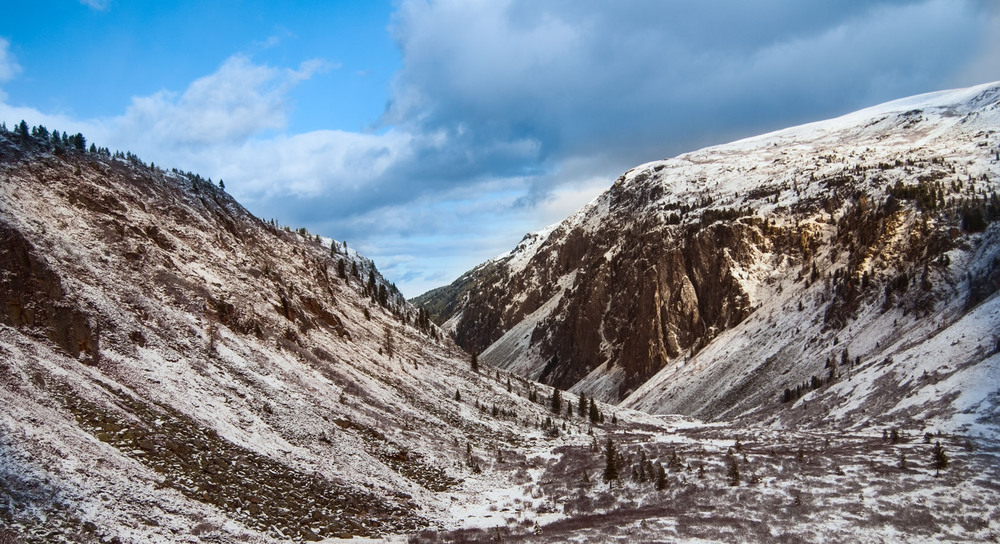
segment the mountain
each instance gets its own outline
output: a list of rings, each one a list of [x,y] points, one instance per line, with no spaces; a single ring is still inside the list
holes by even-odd
[[[813,123],[641,165],[621,175],[605,193],[559,224],[525,237],[512,251],[477,267],[450,285],[414,299],[464,347],[495,367],[562,388],[655,413],[680,413],[710,420],[729,420],[752,413],[760,420],[788,417],[787,408],[805,392],[821,388],[810,417],[851,421],[907,417],[959,425],[996,424],[1000,315],[996,292],[1000,284],[1000,199],[1000,87],[997,83],[901,99],[827,121]]]
[[[400,296],[365,257],[337,242],[255,218],[217,185],[194,174],[147,165],[133,155],[50,143],[45,127],[0,130],[0,400],[0,542],[168,542],[181,541],[264,542],[402,533],[453,522],[452,498],[472,496],[506,475],[478,468],[495,466],[492,455],[560,431],[539,426],[551,413],[548,405],[527,400],[528,395],[550,398],[550,390],[500,373],[478,374],[470,369],[469,356]]]
[[[366,258],[339,242],[254,217],[218,185],[195,174],[145,164],[140,158],[22,123],[11,132],[0,122],[0,544],[70,543],[489,542],[637,542],[992,541],[1000,531],[995,502],[1000,460],[997,420],[997,331],[995,185],[994,139],[996,86],[967,90],[957,106],[933,106],[962,93],[915,99],[904,124],[927,127],[927,145],[876,172],[892,181],[893,198],[878,200],[874,178],[863,200],[848,150],[822,152],[815,180],[797,187],[774,160],[795,149],[751,141],[732,145],[727,165],[710,162],[711,150],[632,170],[610,192],[552,231],[527,236],[515,252],[480,268],[437,297],[433,309],[463,342],[498,335],[478,364],[421,310],[406,302]],[[544,356],[573,319],[581,354],[595,337],[608,353],[655,353],[645,318],[677,336],[661,342],[666,365],[602,358],[574,388],[594,395],[561,390],[489,365],[507,356],[518,372],[571,381],[570,356]],[[672,181],[665,176],[687,162],[692,172],[745,168],[739,179]],[[868,285],[848,273],[861,247],[870,248]],[[749,195],[745,178],[791,187],[765,196]],[[637,385],[622,407],[602,402],[616,396],[628,370]],[[525,315],[483,311],[486,296],[501,297]],[[901,118],[889,111],[879,126],[855,130],[890,135]],[[973,136],[947,145],[933,135],[964,130]],[[832,383],[820,355],[837,356]],[[646,413],[673,409],[709,419]],[[944,177],[914,183],[910,176],[940,172]]]

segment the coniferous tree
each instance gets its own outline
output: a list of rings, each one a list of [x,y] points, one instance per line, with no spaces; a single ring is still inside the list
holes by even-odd
[[[933,465],[936,471],[935,477],[940,476],[940,471],[946,469],[948,466],[950,461],[948,456],[941,445],[939,440],[935,445],[933,453]]]
[[[457,388],[455,393],[454,400],[457,401],[461,401],[461,395],[459,390]]]
[[[553,387],[553,392],[551,400],[551,407],[552,411],[556,414],[560,414],[562,410],[562,406],[561,395],[559,389]]]
[[[388,326],[384,326],[384,338],[383,340],[385,351],[389,359],[392,359],[394,355],[394,349],[395,345],[393,337],[391,328]]]
[[[601,417],[595,401],[593,397],[589,398],[589,411],[588,415],[591,422],[596,423],[599,421]]]
[[[581,393],[579,401],[577,410],[578,414],[582,417],[587,417],[588,413],[587,414],[588,406],[585,394]]]
[[[470,366],[472,371],[474,372],[478,372],[479,368],[478,357],[476,352],[473,352],[471,357]]]
[[[661,491],[666,489],[670,486],[666,476],[666,472],[661,463],[658,460],[655,464],[655,483],[656,489]]]
[[[605,468],[603,474],[603,480],[609,484],[609,489],[613,484],[613,482],[618,480],[620,471],[619,462],[619,456],[614,443],[609,436],[605,445],[604,457],[605,455]]]
[[[673,470],[679,470],[683,468],[683,463],[681,459],[678,455],[675,449],[672,449],[670,459],[669,457],[668,463],[669,467]]]
[[[342,279],[347,279],[346,271],[344,261],[343,259],[338,260],[337,270],[338,276]]]
[[[730,486],[739,486],[741,478],[741,476],[738,464],[735,460],[730,460],[727,475]]]
[[[78,151],[82,152],[86,150],[86,140],[82,133],[77,133],[70,138],[70,142],[74,148]]]

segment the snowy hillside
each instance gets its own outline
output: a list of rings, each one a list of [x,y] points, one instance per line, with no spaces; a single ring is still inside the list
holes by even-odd
[[[415,300],[447,323],[460,346],[481,351],[482,360],[520,375],[638,409],[726,420],[759,408],[769,421],[787,421],[785,391],[810,408],[808,417],[817,422],[830,410],[841,425],[924,418],[956,427],[981,423],[996,429],[999,314],[995,294],[1000,284],[1000,199],[1000,84],[990,84],[898,100],[831,120],[796,127],[638,166],[619,178],[607,192],[545,234],[527,237],[515,250],[464,275],[458,299],[455,285]],[[833,375],[834,385],[800,398]]]
[[[381,278],[370,262],[339,243],[254,218],[216,185],[193,175],[146,166],[135,156],[54,148],[45,139],[2,131],[0,147],[0,404],[0,541],[35,542],[279,541],[405,533],[432,526],[456,527],[455,499],[472,505],[483,489],[506,481],[535,440],[580,441],[589,422],[574,420],[556,430],[547,401],[550,390],[504,374],[472,372],[468,357]],[[496,452],[505,452],[510,462],[495,461]]]
[[[1000,477],[997,407],[998,242],[995,218],[997,87],[934,96],[942,105],[892,114],[868,127],[844,119],[836,130],[820,124],[646,165],[623,176],[609,192],[552,230],[526,236],[517,249],[471,272],[421,311],[407,303],[370,262],[343,243],[253,217],[210,179],[144,164],[138,157],[48,138],[42,126],[0,131],[0,543],[71,543],[484,542],[638,542],[991,541],[1000,533],[995,481]],[[467,345],[483,345],[477,367],[443,330],[430,323],[428,311]],[[829,376],[823,357],[834,358],[835,380],[801,387],[814,375]],[[631,409],[692,412],[716,422]],[[574,391],[554,389],[521,376],[570,385]],[[628,393],[624,407],[601,403]],[[808,144],[818,149],[800,156],[793,149]]]

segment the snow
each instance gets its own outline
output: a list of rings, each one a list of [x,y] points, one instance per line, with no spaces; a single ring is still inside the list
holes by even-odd
[[[0,522],[9,523],[7,506],[19,506],[12,528],[29,533],[93,522],[103,537],[135,542],[230,541],[285,542],[281,528],[254,528],[237,511],[182,492],[150,464],[144,448],[114,443],[83,424],[84,405],[109,418],[155,432],[182,417],[223,443],[292,470],[409,508],[433,528],[529,531],[535,522],[557,541],[680,539],[705,542],[736,538],[724,524],[706,538],[691,536],[690,527],[713,528],[713,512],[734,511],[737,518],[810,540],[858,538],[860,529],[886,541],[986,540],[997,533],[995,490],[977,477],[997,465],[1000,295],[966,309],[967,274],[986,274],[1000,245],[1000,228],[967,238],[948,253],[952,263],[936,284],[950,295],[924,317],[867,303],[843,331],[823,330],[820,280],[809,286],[794,278],[802,265],[762,245],[733,270],[755,312],[698,351],[675,358],[618,406],[599,405],[622,423],[593,426],[581,418],[554,416],[547,406],[525,400],[530,387],[548,399],[551,388],[522,381],[508,371],[536,377],[542,370],[529,338],[572,295],[578,272],[560,274],[554,294],[482,353],[483,371],[471,372],[467,355],[446,338],[439,340],[403,322],[362,293],[372,263],[352,249],[330,256],[331,238],[316,240],[261,224],[221,193],[210,199],[185,176],[167,172],[161,182],[120,161],[93,159],[77,177],[70,162],[45,152],[30,165],[1,161],[0,220],[31,242],[43,263],[62,279],[63,307],[85,312],[100,337],[100,359],[94,367],[66,354],[40,328],[0,326],[0,502]],[[649,208],[713,196],[719,206],[745,205],[753,187],[781,189],[760,213],[782,224],[793,221],[780,210],[796,201],[791,184],[799,182],[800,198],[822,196],[827,189],[806,179],[833,175],[852,165],[890,160],[905,152],[914,157],[969,157],[948,180],[989,175],[978,187],[995,191],[999,166],[981,142],[997,143],[996,84],[905,99],[825,122],[810,124],[642,165],[626,173],[622,185],[659,184],[664,192]],[[671,472],[672,488],[663,495],[627,481],[613,497],[594,485],[586,491],[609,501],[595,507],[580,499],[580,469],[597,480],[600,455],[588,447],[610,437],[635,456],[640,449],[661,460],[672,448],[709,469],[711,481],[699,481],[692,470]],[[563,222],[527,237],[513,252],[495,261],[511,270],[529,270],[540,249],[577,227],[591,233],[603,228],[612,208],[605,194]],[[938,432],[961,469],[934,479],[919,443],[887,446],[878,437],[891,424],[912,433]],[[839,380],[784,407],[775,402],[780,390],[823,371],[823,361],[846,349],[862,360]],[[738,437],[748,444],[749,462],[764,475],[763,486],[731,488],[722,481],[725,453]],[[884,522],[859,528],[854,524],[910,505],[926,504],[942,512],[937,534]],[[718,392],[755,379],[770,387],[720,417],[710,413]],[[437,469],[457,482],[436,492],[387,461],[400,451],[414,466]],[[610,391],[622,384],[622,365],[598,365],[570,391]],[[799,220],[824,241],[837,230],[823,211]],[[910,175],[888,170],[864,187],[873,193]],[[343,281],[335,276],[338,257],[358,264],[362,277]],[[305,307],[313,299],[342,324],[344,335]],[[922,109],[918,129],[901,138],[889,130],[911,121],[913,109]],[[845,266],[846,257],[822,252],[813,258],[827,270]],[[901,450],[913,453],[916,469],[891,473]],[[801,490],[816,509],[797,515],[790,502]],[[907,223],[885,245],[892,253],[905,250]],[[744,419],[710,422],[669,414],[684,405],[710,419]],[[577,514],[593,516],[593,527],[558,529]],[[164,249],[143,230],[154,225],[173,249]],[[514,417],[494,417],[474,404],[514,411]],[[218,301],[231,303],[237,316],[223,322]],[[290,319],[280,312],[282,297],[302,314]],[[560,431],[542,431],[536,423],[553,416]],[[467,444],[484,470],[475,473],[465,457]],[[405,534],[351,542],[405,542]],[[794,459],[795,448],[806,448],[814,463]],[[961,441],[974,438],[980,451],[964,450]],[[233,234],[217,220],[221,215],[237,226]],[[875,259],[865,268],[883,274]],[[453,331],[461,313],[443,327]],[[602,252],[611,261],[618,247]]]

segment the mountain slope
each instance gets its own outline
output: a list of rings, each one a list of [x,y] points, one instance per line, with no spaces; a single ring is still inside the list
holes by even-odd
[[[665,413],[682,413],[710,419],[731,418],[752,409],[780,404],[786,388],[796,398],[827,379],[863,373],[879,392],[842,384],[833,390],[840,395],[888,394],[910,382],[913,369],[950,375],[960,367],[965,380],[995,374],[995,339],[977,335],[1000,324],[991,308],[1000,284],[996,223],[1000,210],[997,193],[1000,170],[1000,85],[991,84],[903,99],[834,119],[797,127],[642,165],[621,176],[608,191],[549,231],[528,237],[515,250],[470,272],[447,290],[428,293],[414,302],[436,311],[461,346],[481,352],[481,360],[527,377],[629,406]],[[965,330],[970,338],[942,354],[954,364],[932,361],[900,367],[880,363],[916,356],[913,346]],[[996,403],[995,392],[979,391],[980,418],[988,418]],[[940,407],[945,420],[957,414],[967,407],[961,403]],[[982,325],[966,330],[972,320]]]
[[[918,379],[941,389],[951,406],[967,406],[968,431],[946,410],[926,418],[916,410],[937,408],[925,398],[929,385],[898,395],[913,418],[895,417],[891,429],[878,414],[860,412],[890,391],[876,376],[882,366],[919,374],[919,361],[977,346],[996,320],[988,237],[957,236],[952,242],[980,248],[977,253],[952,248],[953,266],[971,272],[972,297],[948,301],[962,319],[924,343],[900,336],[897,363],[857,366],[855,377],[729,422],[705,424],[681,416],[657,416],[607,405],[490,368],[472,371],[468,356],[397,295],[367,260],[337,242],[255,219],[215,185],[195,175],[143,165],[135,156],[62,144],[23,124],[11,133],[0,124],[0,467],[0,543],[295,542],[360,537],[392,542],[734,541],[752,536],[758,542],[877,539],[888,542],[992,540],[1000,529],[995,498],[1000,450],[995,431],[978,420],[995,401],[976,404],[986,386],[969,383],[976,377],[997,382],[973,357],[950,371]],[[545,234],[527,237],[516,254],[491,264],[527,267],[542,253],[563,254]],[[563,295],[523,303],[537,318],[550,315],[572,297],[570,277],[562,279]],[[921,302],[897,282],[891,306]],[[663,380],[629,402],[661,401]],[[456,292],[481,297],[474,272]],[[751,304],[751,313],[734,328],[764,315]],[[837,414],[838,429],[827,426],[827,414]],[[849,383],[868,396],[840,390]]]
[[[199,176],[147,166],[132,155],[68,149],[26,131],[0,132],[0,404],[0,538],[28,542],[168,542],[196,540],[266,542],[411,532],[430,525],[454,525],[452,498],[478,495],[481,488],[507,479],[503,472],[477,470],[495,466],[487,452],[517,449],[545,434],[538,424],[551,415],[547,406],[526,400],[530,391],[547,392],[519,379],[471,372],[467,355],[387,285],[370,262],[341,244],[256,219],[218,187]]]

